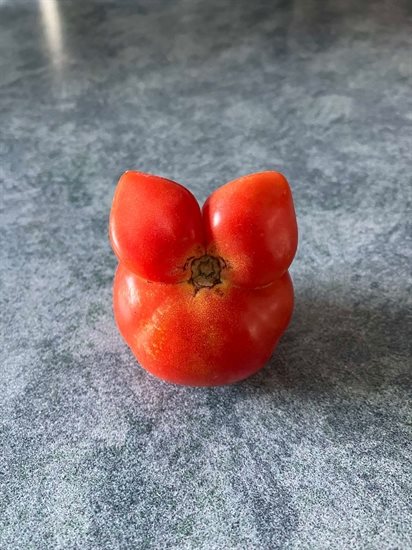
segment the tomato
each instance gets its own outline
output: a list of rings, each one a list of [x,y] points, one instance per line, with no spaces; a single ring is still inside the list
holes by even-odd
[[[173,383],[200,386],[227,384],[246,378],[264,366],[289,323],[293,308],[293,287],[288,271],[297,248],[297,227],[292,196],[287,180],[277,172],[263,172],[242,177],[226,184],[212,193],[201,210],[195,198],[186,188],[170,180],[129,170],[120,179],[114,196],[110,219],[110,237],[113,249],[119,261],[114,283],[114,314],[120,332],[141,365],[152,374]]]

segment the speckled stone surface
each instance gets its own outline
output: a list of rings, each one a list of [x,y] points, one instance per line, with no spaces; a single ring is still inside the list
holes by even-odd
[[[0,0],[1,348],[0,393],[0,547],[7,549],[181,549],[410,549],[412,545],[411,203],[412,185],[412,6],[410,2],[301,1],[247,2],[182,0],[129,2]],[[107,240],[108,213],[115,184],[122,171],[133,168],[173,178],[188,186],[202,202],[214,187],[245,173],[271,168],[284,172],[292,184],[300,228],[300,246],[292,271],[296,292],[296,315],[267,368],[243,384],[213,389],[180,388],[157,381],[138,367],[116,330],[111,312],[111,282],[116,263]]]

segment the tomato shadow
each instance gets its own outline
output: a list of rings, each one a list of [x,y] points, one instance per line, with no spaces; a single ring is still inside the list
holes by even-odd
[[[362,303],[353,302],[349,296],[347,303],[335,302],[324,299],[298,299],[291,324],[276,349],[268,365],[254,376],[238,385],[238,390],[242,392],[271,393],[287,389],[304,394],[321,394],[347,389],[370,391],[383,391],[387,386],[399,384],[403,386],[412,384],[412,369],[407,365],[410,354],[410,333],[408,337],[408,310],[405,305],[383,304],[376,304],[376,299],[372,295],[368,306],[368,297],[363,298]]]

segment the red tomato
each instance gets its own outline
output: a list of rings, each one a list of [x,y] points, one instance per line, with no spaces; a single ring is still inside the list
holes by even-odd
[[[290,320],[293,308],[293,286],[287,270],[295,254],[297,245],[297,227],[291,191],[285,177],[276,172],[263,172],[242,177],[223,186],[210,195],[201,211],[195,197],[181,185],[160,177],[129,171],[121,177],[115,192],[110,220],[110,235],[112,246],[119,260],[114,285],[114,313],[120,332],[142,366],[154,375],[174,383],[203,386],[231,383],[246,378],[264,366]]]

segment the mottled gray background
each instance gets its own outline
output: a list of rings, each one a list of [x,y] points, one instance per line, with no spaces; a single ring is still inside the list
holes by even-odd
[[[411,277],[412,43],[412,2],[195,0],[109,1],[0,0],[1,308],[2,331],[0,383],[1,458],[0,541],[1,549],[224,549],[412,549]],[[248,172],[270,169],[283,171],[292,183],[300,229],[300,246],[292,270],[297,296],[294,320],[267,368],[243,384],[213,389],[181,388],[157,381],[138,367],[116,330],[111,312],[111,282],[116,263],[107,240],[108,213],[115,184],[122,171],[133,168],[166,176],[186,184],[202,202],[216,185]]]

